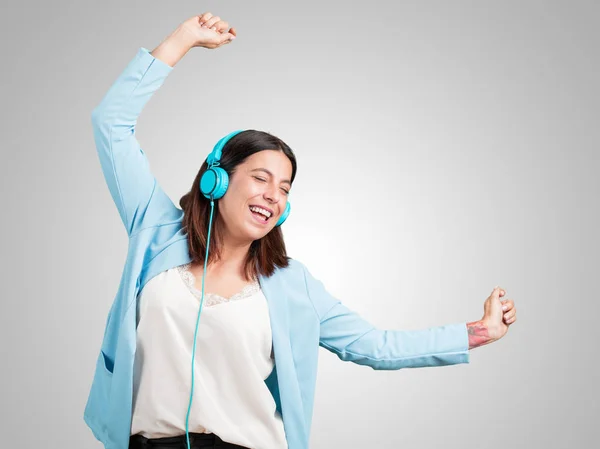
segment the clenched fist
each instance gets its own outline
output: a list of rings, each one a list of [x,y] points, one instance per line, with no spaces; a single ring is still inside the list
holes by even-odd
[[[203,47],[213,49],[229,43],[237,37],[237,32],[233,27],[229,29],[229,24],[218,16],[214,16],[209,11],[200,15],[189,18],[180,25],[181,30],[190,37],[192,43],[192,47]]]

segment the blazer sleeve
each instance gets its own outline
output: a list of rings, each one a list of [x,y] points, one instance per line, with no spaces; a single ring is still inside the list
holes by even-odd
[[[174,221],[181,213],[162,189],[151,172],[148,160],[135,135],[135,128],[139,114],[152,95],[162,84],[173,68],[159,59],[153,57],[146,48],[141,47],[96,107],[92,112],[92,124],[94,139],[102,170],[111,195],[120,215],[129,237],[144,228],[160,225],[165,222]]]
[[[338,299],[329,294],[321,281],[313,277],[307,268],[303,266],[308,294],[315,308],[320,321],[320,334],[319,345],[334,353],[342,360],[368,366],[376,370],[395,370],[403,368],[411,368],[440,366],[464,363],[469,363],[468,336],[466,322],[458,323],[418,330],[385,330],[379,329],[348,308]]]

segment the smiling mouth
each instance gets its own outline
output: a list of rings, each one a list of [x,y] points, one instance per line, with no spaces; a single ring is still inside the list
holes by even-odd
[[[253,216],[263,223],[267,223],[272,216],[267,218],[267,217],[260,213],[252,211],[249,207],[249,210]]]

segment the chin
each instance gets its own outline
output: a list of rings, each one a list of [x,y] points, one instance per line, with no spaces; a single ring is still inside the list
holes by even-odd
[[[248,228],[246,231],[249,237],[253,240],[258,240],[265,236],[270,230],[271,229],[266,229],[262,230],[258,229],[252,229],[248,230]]]
[[[257,233],[255,240],[259,240],[263,238],[267,235],[268,235],[272,228],[268,228],[270,229],[264,231],[260,233]]]

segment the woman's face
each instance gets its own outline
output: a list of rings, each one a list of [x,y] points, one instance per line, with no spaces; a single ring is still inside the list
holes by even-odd
[[[285,210],[286,204],[291,186],[292,164],[285,154],[278,150],[263,150],[248,157],[242,164],[238,165],[234,174],[230,176],[228,189],[223,197],[219,201],[219,210],[224,223],[225,239],[235,244],[248,244],[263,237],[274,228],[278,220]],[[266,222],[261,214],[250,211],[250,206],[257,206],[270,211],[271,215]]]

